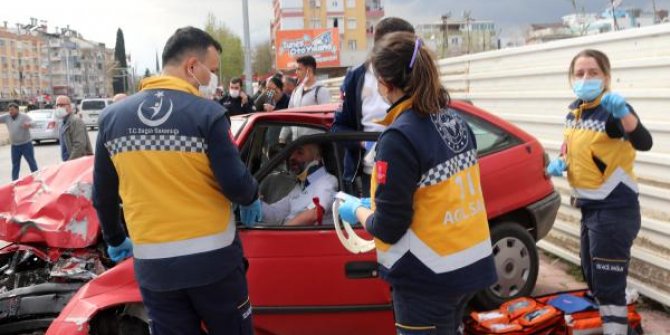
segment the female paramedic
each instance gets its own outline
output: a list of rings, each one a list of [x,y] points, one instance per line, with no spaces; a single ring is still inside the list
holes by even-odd
[[[580,52],[572,59],[569,69],[569,79],[576,99],[569,107],[564,130],[564,141],[559,158],[552,160],[546,171],[553,176],[561,176],[566,169],[568,180],[573,190],[572,205],[581,208],[581,261],[583,274],[590,290],[598,303],[603,325],[604,334],[628,334],[625,289],[632,244],[641,226],[641,218],[637,184],[633,169],[636,150],[646,151],[652,148],[652,136],[641,123],[638,116],[623,96],[610,90],[611,69],[608,57],[600,51],[587,49]]]
[[[377,144],[371,182],[372,210],[367,209],[358,198],[350,197],[340,206],[339,215],[349,223],[362,222],[368,232],[374,236],[381,276],[391,284],[397,334],[456,334],[462,331],[461,320],[465,305],[475,292],[493,284],[496,278],[486,212],[481,191],[475,139],[466,122],[453,110],[448,108],[449,98],[447,91],[441,85],[434,59],[428,50],[414,34],[405,32],[387,34],[374,48],[370,60],[378,80],[378,92],[391,105],[385,118],[379,122],[388,127],[380,136]]]

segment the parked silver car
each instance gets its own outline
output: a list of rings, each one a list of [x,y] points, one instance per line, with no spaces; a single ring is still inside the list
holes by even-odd
[[[39,143],[44,140],[54,140],[59,143],[59,130],[61,122],[57,117],[54,109],[39,109],[28,112],[28,116],[32,119],[32,124],[30,128],[30,133],[34,142]]]

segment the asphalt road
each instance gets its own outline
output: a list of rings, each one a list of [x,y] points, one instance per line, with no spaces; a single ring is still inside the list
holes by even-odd
[[[34,145],[36,161],[39,169],[50,165],[61,163],[60,146],[54,142],[43,142],[38,145]],[[2,145],[0,148],[0,186],[10,182],[11,182],[11,151],[9,145]],[[26,161],[22,158],[20,173],[20,177],[30,174],[30,170]],[[95,147],[95,141],[97,137],[97,131],[88,131],[92,146]]]

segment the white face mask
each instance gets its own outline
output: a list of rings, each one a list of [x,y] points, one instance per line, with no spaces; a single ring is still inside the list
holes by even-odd
[[[199,85],[199,91],[201,96],[207,99],[211,99],[213,98],[215,93],[218,86],[218,76],[210,72],[210,79],[208,84],[207,85],[203,85],[191,71],[191,75],[196,81]]]
[[[56,118],[61,119],[66,118],[64,117],[68,114],[66,109],[62,107],[56,109],[55,114]]]
[[[218,76],[212,73],[210,73],[210,77],[209,84],[205,86],[201,85],[199,88],[200,94],[205,98],[209,99],[213,99],[216,89],[218,85]]]
[[[239,97],[240,93],[240,90],[235,90],[231,89],[230,91],[229,89],[229,94],[232,98],[236,98]]]

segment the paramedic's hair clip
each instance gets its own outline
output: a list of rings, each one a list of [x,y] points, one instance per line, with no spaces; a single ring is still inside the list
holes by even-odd
[[[422,44],[421,39],[417,37],[414,48],[413,54],[411,60],[409,64],[409,68],[412,69],[414,65],[419,51]]]

